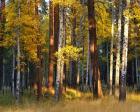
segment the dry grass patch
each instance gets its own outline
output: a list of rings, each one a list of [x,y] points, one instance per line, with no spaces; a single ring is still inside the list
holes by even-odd
[[[23,103],[17,106],[15,105],[7,106],[0,106],[0,112],[139,112],[140,110],[140,96],[139,94],[135,94],[133,93],[128,95],[127,101],[125,102],[119,102],[117,98],[115,98],[112,96],[106,96],[102,99],[95,100],[95,99],[93,100],[91,96],[92,94],[87,93],[87,94],[83,96],[87,96],[85,97],[81,96],[80,98],[71,100],[70,99],[66,100],[64,99],[59,102],[56,102],[53,100],[52,99],[50,100],[43,99],[42,101],[38,102],[34,100],[29,102],[28,99],[23,101]],[[72,91],[73,93],[73,90]]]

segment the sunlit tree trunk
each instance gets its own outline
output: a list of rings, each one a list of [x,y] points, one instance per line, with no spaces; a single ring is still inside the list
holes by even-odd
[[[121,68],[120,83],[120,90],[119,97],[120,101],[122,101],[126,100],[126,81],[127,67],[127,61],[128,47],[128,36],[129,32],[128,34],[129,28],[129,17],[125,16],[124,19],[124,34],[123,39],[122,54],[122,61]],[[130,1],[129,0],[125,0],[126,4],[126,8],[128,6]]]
[[[57,50],[58,52],[58,47],[59,33],[59,4],[55,4],[54,7],[54,45],[55,49],[54,47],[56,53]],[[55,58],[55,63],[54,67],[55,77],[57,74],[57,58]],[[55,82],[56,84],[56,81]]]
[[[20,47],[20,26],[18,26],[17,31],[17,36],[16,34],[17,38],[16,36],[17,40],[17,72],[16,85],[16,102],[18,103],[19,102],[20,92],[20,79],[21,75],[20,66],[21,62],[20,61],[21,54]],[[20,19],[21,13],[21,6],[20,5],[21,1],[19,0],[18,1],[17,5],[18,4],[17,8],[18,6],[18,19]]]
[[[54,23],[54,7],[53,2],[54,1],[50,0],[49,5],[49,12],[50,10],[49,15],[49,36],[50,40],[49,47],[49,73],[48,76],[49,74],[48,80],[48,84],[50,90],[53,86],[53,82],[54,70],[54,26],[55,28]]]
[[[113,48],[114,42],[115,30],[114,32],[115,28],[114,30],[115,26],[115,7],[114,0],[112,0],[112,35],[110,49],[110,72],[108,80],[110,92],[110,95],[112,95],[112,89],[113,79],[112,81],[113,77],[113,60],[114,62],[113,56],[114,58],[113,52]]]
[[[63,67],[63,62],[61,57],[58,57],[57,62],[57,69],[56,80],[55,95],[57,101],[58,101],[60,97],[60,93],[61,87],[60,89],[61,85],[61,78],[63,74],[63,69],[62,65]],[[63,6],[59,6],[59,32],[58,47],[58,53],[60,51],[63,46],[63,35],[64,37],[63,30],[64,32],[63,25]]]
[[[120,52],[121,48],[119,47],[121,47],[121,43],[122,31],[122,18],[123,8],[123,4],[122,0],[119,0],[119,11],[118,26],[118,34],[116,46],[116,68],[115,66],[116,70],[115,74],[116,72],[115,77],[115,96],[117,96],[118,98],[119,94],[119,83],[120,69],[120,62],[121,64],[120,57]]]
[[[102,91],[102,87],[100,77],[100,73],[98,61],[98,52],[97,43],[96,28],[95,12],[95,8],[94,6],[95,0],[88,0],[88,14],[89,28],[89,32],[90,48],[91,59],[91,63],[93,70],[93,95],[97,96],[98,97],[102,97],[103,95]]]
[[[65,93],[65,90],[63,86],[64,86],[63,82],[65,79],[65,87],[66,85],[66,74],[67,76],[66,71],[66,64],[63,59],[62,64],[62,71],[61,75],[62,73],[61,80],[61,88],[60,86],[61,90],[61,95],[64,91]],[[66,45],[66,10],[67,12],[65,5],[63,8],[63,46],[61,47],[65,47]]]

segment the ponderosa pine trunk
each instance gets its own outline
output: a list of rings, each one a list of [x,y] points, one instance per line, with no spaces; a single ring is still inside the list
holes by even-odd
[[[59,33],[59,4],[55,4],[54,7],[54,46],[55,52],[58,51],[58,47]],[[55,78],[57,74],[57,58],[55,58],[55,64],[54,66]],[[55,82],[56,82],[56,81],[55,80]]]
[[[54,23],[54,8],[53,1],[51,0],[49,2],[49,12],[50,10],[49,15],[49,39],[50,37],[49,44],[49,72],[48,76],[49,74],[48,81],[48,87],[50,91],[53,87],[53,81],[54,77],[53,79],[54,73],[54,52],[55,54],[54,47],[54,26],[55,28]]]
[[[102,89],[102,87],[100,77],[100,73],[98,61],[98,51],[97,42],[96,27],[95,12],[95,0],[88,0],[88,13],[89,29],[89,33],[90,47],[91,63],[91,65],[93,69],[93,95],[98,97],[99,98],[103,96]]]

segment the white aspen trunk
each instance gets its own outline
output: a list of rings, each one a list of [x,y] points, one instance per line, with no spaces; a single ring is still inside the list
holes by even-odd
[[[122,4],[123,6],[122,0],[120,0],[119,3],[119,12],[118,27],[118,34],[116,48],[117,46],[116,59],[116,67],[115,82],[115,96],[117,96],[118,98],[119,94],[119,83],[120,69],[120,53],[121,39],[122,33],[121,35],[122,31],[122,27],[121,29],[122,25],[122,11],[123,13]]]
[[[21,55],[20,48],[20,27],[18,27],[17,36],[17,74],[16,87],[16,102],[18,103],[19,102],[20,92],[20,78],[21,74],[20,69],[20,59]],[[18,0],[18,18],[20,18],[20,0]]]
[[[110,68],[109,64],[110,66],[109,62],[110,64],[109,55],[109,45],[108,47],[109,43],[107,41],[106,46],[106,52],[107,64],[106,62],[107,69],[106,67],[107,71],[106,69],[107,79],[107,85],[109,85],[110,73]]]
[[[125,16],[124,19],[124,34],[123,39],[122,54],[122,60],[121,69],[120,82],[120,86],[119,99],[122,101],[126,100],[126,81],[127,67],[127,62],[128,48],[128,41],[129,27],[129,17]],[[126,1],[127,7],[129,3],[129,1],[130,0]]]
[[[120,80],[121,78],[120,83],[120,96],[119,94],[120,100],[125,100],[126,98],[126,80],[127,66],[127,61],[128,47],[128,37],[129,23],[129,18],[127,17],[125,17],[124,33],[123,41],[123,45],[122,49],[123,47],[122,52],[122,64],[121,71]]]
[[[16,101],[19,102],[20,88],[20,74],[21,76],[20,71],[20,45],[19,38],[18,36],[17,45],[17,74],[16,87]]]
[[[113,77],[113,56],[114,56],[113,52],[114,38],[115,35],[114,34],[115,20],[115,16],[114,18],[115,12],[115,10],[114,1],[111,2],[113,2],[112,5],[112,30],[111,28],[112,36],[111,40],[110,53],[110,73],[108,79],[107,77],[107,82],[109,85],[109,87],[110,93],[108,94],[112,95],[112,87],[113,81],[112,83],[113,79],[112,81]]]
[[[57,69],[56,82],[56,86],[55,95],[57,102],[59,100],[60,94],[60,89],[61,79],[63,71],[62,63],[63,65],[62,58],[60,57],[58,57],[57,62]],[[58,47],[58,53],[60,51],[63,46],[63,35],[64,37],[63,33],[64,29],[63,31],[63,9],[61,5],[59,8],[59,23],[60,21],[59,28],[59,32]]]
[[[66,25],[65,21],[66,23],[65,18],[66,14],[65,16],[65,9],[66,11],[65,7],[62,7],[61,11],[62,10],[61,14],[62,12],[61,16],[63,16],[59,18],[61,19],[62,17],[62,26],[63,24],[62,31],[63,29],[62,34],[62,38],[61,36],[62,40],[62,44],[61,48],[65,47],[66,43]],[[63,90],[63,86],[64,74],[64,65],[65,63],[63,59],[61,61],[61,69],[60,82],[60,87],[61,91],[60,91],[62,95]]]
[[[15,69],[15,60],[16,62],[15,57],[15,51],[13,47],[12,49],[13,54],[13,58],[12,62],[13,60],[12,65],[13,66],[12,73],[12,95],[15,96],[15,86],[14,81]]]

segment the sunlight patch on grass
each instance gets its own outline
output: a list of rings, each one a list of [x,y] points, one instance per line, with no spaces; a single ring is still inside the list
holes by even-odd
[[[75,89],[70,88],[66,88],[66,91],[63,96],[65,96],[63,97],[67,99],[71,99],[80,98],[82,95],[83,94],[79,91]]]
[[[140,94],[135,93],[131,93],[127,95],[127,99],[129,100],[138,101],[140,102]]]

